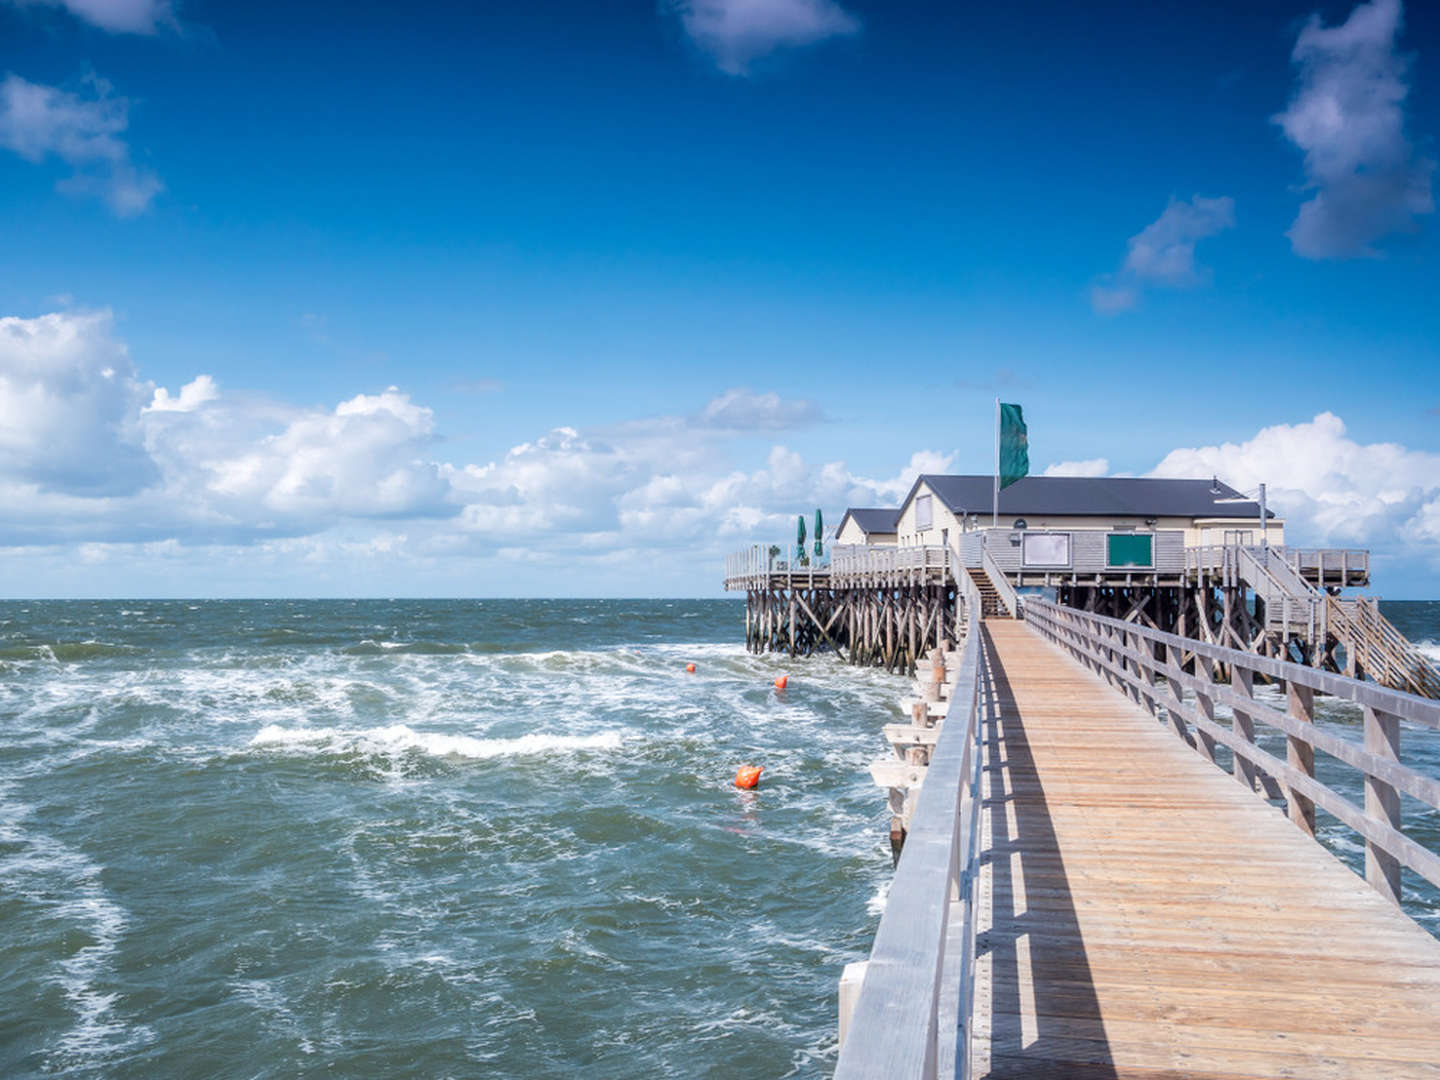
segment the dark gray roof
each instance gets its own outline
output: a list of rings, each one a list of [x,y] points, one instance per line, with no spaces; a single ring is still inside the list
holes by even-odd
[[[1029,515],[1095,515],[1100,516],[1257,518],[1260,507],[1227,484],[1215,483],[1218,493],[1212,491],[1212,480],[1114,477],[1063,477],[1026,476],[1000,492],[999,507],[1002,517]],[[926,483],[956,516],[966,513],[989,515],[992,509],[993,477],[928,474],[919,477],[904,501],[908,503],[921,482]]]
[[[881,533],[892,533],[896,531],[900,512],[900,508],[849,508],[840,524],[840,528],[843,529],[846,518],[853,519],[866,534]]]

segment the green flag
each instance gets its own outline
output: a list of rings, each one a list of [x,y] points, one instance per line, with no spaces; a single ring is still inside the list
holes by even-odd
[[[1000,403],[999,407],[1000,415],[999,456],[999,485],[1002,489],[1028,475],[1029,468],[1027,427],[1024,421],[1020,404]]]

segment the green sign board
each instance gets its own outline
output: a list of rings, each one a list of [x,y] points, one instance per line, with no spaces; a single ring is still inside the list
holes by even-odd
[[[1107,537],[1107,562],[1110,567],[1153,567],[1153,534],[1111,533]]]

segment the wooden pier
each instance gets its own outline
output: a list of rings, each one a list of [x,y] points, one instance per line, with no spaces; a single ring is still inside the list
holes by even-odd
[[[1440,1077],[1440,944],[1397,906],[1406,875],[1440,886],[1440,857],[1404,831],[1401,796],[1440,808],[1440,781],[1402,764],[1401,723],[1440,729],[1440,703],[1352,678],[1034,599],[1022,604],[1023,619],[975,619],[946,663],[947,684],[931,738],[906,731],[897,746],[917,786],[907,839],[869,962],[849,969],[842,983],[840,1078],[1051,1077],[1097,1078]],[[1364,709],[1364,741],[1346,739],[1314,725],[1316,694],[1343,697]],[[1367,853],[1362,879],[1314,839],[1318,811],[1353,831]],[[1363,783],[1363,806],[1315,779],[1316,750],[1352,768]],[[1287,689],[1283,709],[1254,697],[1254,686],[1269,681]],[[1256,732],[1283,736],[1282,750],[1263,750]]]
[[[974,611],[985,616],[1017,613],[1022,589],[1048,589],[1062,605],[1194,639],[1378,682],[1390,687],[1440,700],[1440,673],[1382,614],[1374,597],[1340,598],[1339,589],[1369,585],[1369,554],[1358,550],[1306,549],[1233,544],[1186,548],[1178,530],[1155,532],[1155,565],[1145,569],[1109,566],[1101,554],[1086,556],[1079,541],[1068,569],[1028,570],[1005,529],[964,533],[947,546],[835,546],[827,560],[785,559],[781,545],[756,546],[727,559],[725,589],[745,592],[747,649],[803,656],[831,650],[850,662],[910,673],[931,649],[960,641],[969,615],[965,599],[972,587],[978,595]]]

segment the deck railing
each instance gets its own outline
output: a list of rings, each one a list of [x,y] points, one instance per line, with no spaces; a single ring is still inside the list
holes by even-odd
[[[1313,571],[1323,584],[1328,576],[1339,577],[1339,584],[1343,587],[1350,585],[1350,578],[1355,578],[1358,585],[1369,581],[1369,551],[1364,549],[1349,549],[1301,548],[1285,546],[1273,546],[1272,550],[1300,575]]]
[[[1016,592],[1003,571],[996,563],[987,543],[982,550],[982,561],[983,567],[1001,601],[1011,618],[1019,618],[1019,602]]]
[[[774,575],[811,575],[829,573],[832,547],[825,547],[822,555],[815,555],[808,545],[804,555],[796,555],[796,545],[777,544],[756,544],[725,557],[725,578],[727,586],[761,580]]]
[[[1314,668],[1214,645],[1027,597],[1024,617],[1037,629],[1167,723],[1194,748],[1217,765],[1217,745],[1231,750],[1233,775],[1246,787],[1268,798],[1284,798],[1288,818],[1313,837],[1318,807],[1364,838],[1366,880],[1390,900],[1399,903],[1402,865],[1440,888],[1440,856],[1401,831],[1401,794],[1440,810],[1440,781],[1400,763],[1401,720],[1440,730],[1440,703]],[[1315,694],[1329,694],[1362,707],[1364,745],[1315,726]],[[1365,794],[1363,807],[1315,779],[1315,754],[1318,750],[1360,772]],[[1255,676],[1286,683],[1288,708],[1283,711],[1253,698]],[[1255,744],[1257,723],[1285,736],[1284,760]],[[1217,706],[1232,711],[1230,726],[1217,722]],[[1182,667],[1194,657],[1193,674]]]
[[[963,553],[959,548],[953,547],[949,553],[953,576],[956,583],[957,592],[965,615],[967,627],[973,627],[983,615],[983,599],[976,583],[967,571]]]
[[[941,1039],[955,1039],[957,1032],[939,1030],[942,972],[959,980],[957,1077],[968,1076],[975,940],[975,884],[978,866],[980,769],[980,672],[983,660],[978,619],[973,619],[962,646],[958,672],[951,686],[948,710],[928,766],[839,1059],[836,1080],[873,1080],[878,1077],[935,1078]],[[946,946],[953,922],[960,926],[961,954],[958,965],[945,963]]]
[[[951,567],[951,552],[945,546],[891,546],[837,545],[832,550],[831,567],[834,578],[870,578],[879,579],[894,578],[921,573],[945,574]]]

